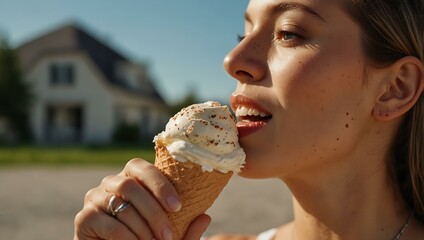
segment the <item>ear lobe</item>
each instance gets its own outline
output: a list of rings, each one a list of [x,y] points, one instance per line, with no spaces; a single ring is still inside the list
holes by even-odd
[[[401,116],[412,108],[423,91],[424,83],[424,67],[420,60],[410,55],[399,60],[387,68],[389,69],[390,75],[384,83],[385,87],[379,96],[373,110],[373,115],[377,120],[385,121],[397,118]]]

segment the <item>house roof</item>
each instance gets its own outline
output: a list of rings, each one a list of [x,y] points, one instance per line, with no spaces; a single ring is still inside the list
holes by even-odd
[[[24,71],[28,71],[31,66],[36,62],[38,58],[45,54],[64,53],[79,51],[84,51],[92,60],[105,77],[107,81],[113,85],[113,86],[121,88],[126,91],[139,94],[149,95],[164,103],[163,97],[161,97],[156,88],[149,92],[143,92],[132,89],[125,85],[125,82],[119,80],[115,72],[115,64],[123,62],[131,62],[127,58],[106,44],[98,40],[79,24],[75,23],[71,23],[52,31],[21,45],[18,49],[19,57]]]

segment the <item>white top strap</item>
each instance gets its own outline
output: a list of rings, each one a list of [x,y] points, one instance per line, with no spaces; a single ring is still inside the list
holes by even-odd
[[[268,230],[267,230],[257,235],[257,236],[256,240],[271,240],[275,237],[277,230],[277,228],[273,228]],[[203,236],[199,239],[202,240],[207,240],[207,237]]]
[[[258,235],[256,239],[259,240],[271,240],[275,237],[277,230],[277,228],[274,228],[270,229],[259,234]]]

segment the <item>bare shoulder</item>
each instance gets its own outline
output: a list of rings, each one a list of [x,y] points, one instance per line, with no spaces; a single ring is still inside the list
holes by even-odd
[[[220,234],[218,235],[214,235],[210,237],[207,237],[206,240],[255,240],[256,238],[256,236],[250,235],[245,235],[227,234]]]

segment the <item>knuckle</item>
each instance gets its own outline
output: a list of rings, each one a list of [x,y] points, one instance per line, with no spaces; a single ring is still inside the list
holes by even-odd
[[[147,173],[151,172],[155,172],[159,171],[157,167],[152,164],[148,164],[144,167],[144,171]]]
[[[112,175],[109,175],[105,177],[102,179],[100,186],[101,185],[107,185],[105,184],[111,180],[109,179],[111,179],[116,176]]]
[[[77,231],[79,228],[76,226],[80,226],[84,221],[84,219],[83,212],[81,211],[77,213],[74,219],[75,230]]]
[[[137,182],[133,178],[127,177],[119,182],[117,186],[117,191],[121,193],[127,192],[134,188],[138,186]]]
[[[95,195],[96,189],[97,188],[93,188],[93,189],[88,190],[84,197],[84,202],[86,203],[90,201],[93,197]]]
[[[169,183],[165,181],[156,181],[153,183],[154,189],[153,191],[155,191],[160,195],[165,195],[170,192],[170,189],[171,187]]]
[[[95,217],[94,212],[92,209],[89,209],[85,208],[76,214],[74,221],[74,225],[76,226],[76,230],[81,229],[79,228],[89,224],[94,218]]]
[[[133,158],[129,160],[126,165],[125,168],[133,168],[131,167],[136,166],[144,163],[145,161],[139,158]]]

